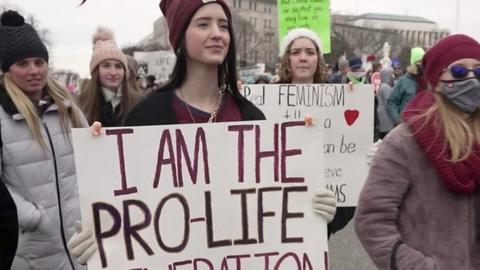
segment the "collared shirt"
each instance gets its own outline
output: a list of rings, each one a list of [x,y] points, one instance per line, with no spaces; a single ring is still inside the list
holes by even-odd
[[[112,109],[115,110],[115,109],[121,101],[122,97],[122,89],[120,86],[115,92],[107,88],[103,87],[101,87],[102,93],[106,103],[110,102],[112,106]]]

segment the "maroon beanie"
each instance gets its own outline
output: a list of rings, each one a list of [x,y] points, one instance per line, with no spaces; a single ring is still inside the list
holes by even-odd
[[[480,44],[475,40],[468,36],[461,34],[457,34],[446,37],[442,39],[428,50],[423,58],[422,64],[424,69],[425,75],[428,82],[432,89],[436,86],[439,79],[444,69],[448,67],[452,63],[463,58],[472,58],[480,61]]]
[[[159,5],[161,10],[167,21],[168,26],[169,30],[169,37],[170,43],[176,53],[179,43],[187,28],[189,24],[191,19],[197,10],[204,5],[211,3],[216,3],[221,5],[224,10],[227,17],[231,23],[231,16],[230,11],[226,3],[222,0],[161,0]]]

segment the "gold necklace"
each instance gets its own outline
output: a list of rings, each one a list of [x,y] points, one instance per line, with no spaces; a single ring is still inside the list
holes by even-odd
[[[219,88],[218,91],[216,104],[207,122],[208,123],[216,122],[217,115],[220,109],[221,105],[225,92],[224,88]],[[181,98],[188,112],[193,123],[196,123],[196,121],[184,96],[181,88],[178,88]]]

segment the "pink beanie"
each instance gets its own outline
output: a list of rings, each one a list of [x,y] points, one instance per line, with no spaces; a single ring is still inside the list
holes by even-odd
[[[128,77],[127,59],[124,53],[118,48],[114,39],[114,34],[110,29],[103,27],[99,27],[93,36],[93,51],[90,63],[90,75],[97,68],[100,63],[106,60],[116,60],[122,63],[126,73],[126,77]]]

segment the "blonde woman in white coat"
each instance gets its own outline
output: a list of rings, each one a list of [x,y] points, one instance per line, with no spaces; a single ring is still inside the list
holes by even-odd
[[[11,269],[15,270],[74,269],[85,269],[70,256],[66,241],[74,234],[74,221],[80,220],[78,192],[70,133],[71,127],[84,127],[88,124],[81,111],[76,105],[66,89],[62,86],[48,73],[48,51],[31,25],[25,23],[23,17],[13,10],[2,13],[0,31],[0,60],[4,78],[0,83],[0,104],[1,164],[0,177],[10,191],[17,208],[19,230],[18,245]]]

